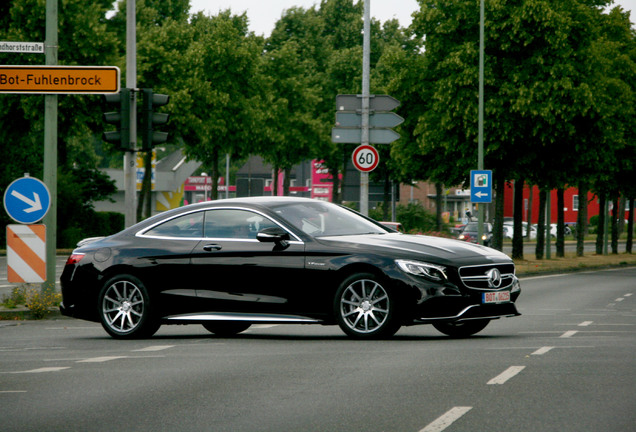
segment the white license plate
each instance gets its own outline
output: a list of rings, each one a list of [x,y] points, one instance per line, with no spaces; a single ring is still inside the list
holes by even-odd
[[[482,293],[482,303],[486,304],[487,303],[501,303],[510,302],[510,291],[501,291],[499,292],[490,292]]]

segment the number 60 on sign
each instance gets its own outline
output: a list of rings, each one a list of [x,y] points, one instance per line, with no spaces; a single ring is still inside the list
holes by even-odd
[[[379,153],[373,146],[364,144],[357,147],[353,152],[352,157],[352,161],[356,169],[362,172],[369,172],[373,170],[378,166],[379,160]]]

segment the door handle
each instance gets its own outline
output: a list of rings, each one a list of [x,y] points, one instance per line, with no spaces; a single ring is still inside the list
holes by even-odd
[[[222,246],[221,246],[217,244],[208,244],[203,246],[203,250],[206,251],[217,251],[222,249]]]

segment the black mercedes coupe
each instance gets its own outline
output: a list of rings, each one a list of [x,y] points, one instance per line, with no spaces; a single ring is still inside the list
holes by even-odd
[[[520,315],[515,304],[521,290],[512,259],[497,250],[456,240],[435,237],[397,233],[379,223],[345,207],[313,199],[284,197],[254,197],[211,201],[186,206],[159,214],[109,237],[91,239],[78,246],[69,257],[61,277],[63,300],[60,309],[64,315],[101,323],[106,332],[116,338],[149,338],[164,324],[200,324],[218,336],[235,335],[258,323],[338,325],[349,336],[362,339],[391,337],[402,325],[431,324],[442,333],[454,337],[466,337],[481,331],[493,319]]]

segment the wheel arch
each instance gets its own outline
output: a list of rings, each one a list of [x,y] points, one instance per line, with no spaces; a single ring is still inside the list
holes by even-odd
[[[395,295],[403,322],[407,324],[412,321],[411,314],[411,310],[415,305],[420,294],[419,290],[413,286],[387,273],[377,266],[366,262],[355,262],[347,265],[338,270],[334,285],[334,296],[340,284],[349,277],[355,274],[362,273],[369,273],[381,279],[393,293]]]

